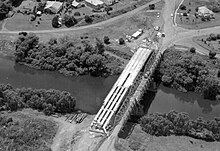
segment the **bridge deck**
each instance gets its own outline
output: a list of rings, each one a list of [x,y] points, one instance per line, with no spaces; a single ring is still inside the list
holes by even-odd
[[[107,134],[108,136],[108,127],[113,119],[118,110],[119,110],[120,106],[126,97],[129,92],[130,87],[134,84],[136,78],[143,67],[150,57],[153,51],[149,49],[145,48],[139,48],[134,54],[133,56],[119,77],[106,97],[103,104],[101,108],[96,115],[92,123],[91,124],[91,130]]]

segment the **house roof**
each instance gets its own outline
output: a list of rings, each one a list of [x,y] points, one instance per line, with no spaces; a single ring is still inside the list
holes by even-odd
[[[85,1],[94,5],[95,5],[95,6],[104,4],[105,3],[99,0],[85,0]]]
[[[80,4],[78,2],[74,1],[72,2],[72,6],[76,7]]]
[[[139,31],[137,31],[131,36],[134,37],[136,38],[142,34],[142,32],[138,30]]]
[[[62,3],[61,2],[51,1],[47,1],[45,8],[45,9],[49,9],[55,13],[57,13],[60,9],[62,5]]]
[[[204,14],[212,14],[214,13],[205,6],[202,6],[198,8],[198,12]]]

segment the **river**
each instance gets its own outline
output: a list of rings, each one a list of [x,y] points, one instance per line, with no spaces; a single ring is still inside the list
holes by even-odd
[[[0,83],[5,84],[10,83],[14,88],[29,87],[34,88],[53,89],[64,90],[69,92],[77,98],[76,107],[78,109],[80,109],[91,114],[97,113],[100,108],[105,97],[108,93],[115,81],[117,80],[118,76],[112,76],[107,78],[86,76],[74,77],[66,77],[63,75],[55,72],[45,71],[41,71],[30,68],[22,65],[16,64],[12,58],[4,57],[0,57]],[[188,112],[192,118],[196,118],[200,116],[204,117],[206,119],[211,119],[216,116],[220,116],[220,102],[205,100],[200,96],[193,93],[182,93],[172,89],[160,86],[154,96],[150,98],[153,100],[147,113],[158,112],[168,112],[171,110],[176,110],[182,112]],[[149,99],[144,98],[146,102]]]

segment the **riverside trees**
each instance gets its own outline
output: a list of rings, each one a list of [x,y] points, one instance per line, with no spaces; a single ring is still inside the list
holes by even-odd
[[[74,111],[76,100],[69,92],[63,91],[62,92],[57,90],[49,89],[51,90],[39,89],[33,89],[29,88],[27,89],[23,88],[19,89],[15,89],[11,86],[9,85],[2,85],[1,83],[0,88],[0,110],[8,110],[15,111],[22,108],[31,108],[36,109],[40,111],[42,111],[47,115],[49,115],[55,112],[60,113],[69,113]]]
[[[215,119],[210,121],[206,121],[201,118],[197,118],[196,120],[191,120],[188,114],[186,113],[179,113],[175,111],[172,111],[168,113],[153,113],[148,116],[148,115],[145,116],[141,118],[140,123],[141,126],[144,131],[152,135],[161,136],[168,136],[173,134],[176,135],[183,135],[190,136],[195,138],[202,139],[209,141],[220,141],[220,120],[219,118],[215,118]]]
[[[209,57],[199,55],[195,53],[177,51],[177,50],[173,51],[172,49],[168,49],[164,54],[164,58],[159,67],[159,70],[161,75],[161,79],[164,85],[177,89],[177,90],[185,92],[190,91],[194,91],[203,94],[204,98],[214,100],[219,97],[220,93],[220,80],[218,77],[218,69],[220,69],[220,61],[217,59],[209,59]]]
[[[90,74],[96,76],[103,76],[111,74],[115,74],[115,71],[118,71],[119,65],[112,67],[108,65],[111,64],[112,60],[110,57],[104,54],[105,48],[104,44],[97,38],[95,47],[87,42],[82,42],[80,46],[75,46],[74,42],[68,37],[64,37],[59,39],[54,38],[50,39],[50,41],[46,43],[40,43],[38,38],[34,33],[30,33],[26,35],[24,34],[20,34],[16,42],[16,50],[15,54],[17,62],[23,64],[39,69],[43,70],[58,71],[68,76]]]

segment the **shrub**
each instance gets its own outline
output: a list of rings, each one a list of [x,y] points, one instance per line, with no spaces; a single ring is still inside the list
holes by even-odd
[[[186,10],[186,6],[182,4],[180,6],[181,11],[182,10]]]
[[[154,10],[155,8],[155,4],[150,4],[149,7],[150,10]]]
[[[77,21],[73,16],[65,15],[64,18],[64,22],[67,27],[69,27],[74,26],[77,22]]]
[[[183,16],[187,16],[189,15],[185,12],[184,11]]]
[[[212,41],[216,41],[217,40],[217,36],[216,35],[212,33],[213,34],[209,34],[211,35],[209,36]]]
[[[76,12],[75,11],[74,16],[80,16],[80,12]]]
[[[52,20],[52,27],[56,28],[60,27],[59,20],[59,16],[55,16]]]
[[[209,51],[209,57],[210,59],[214,59],[216,55],[216,52],[212,51]]]
[[[218,70],[218,72],[217,77],[220,77],[220,70]]]
[[[109,44],[110,43],[109,39],[110,40],[108,36],[104,36],[104,42],[105,44]]]
[[[190,50],[191,53],[195,53],[196,51],[197,50],[193,47],[191,47]]]
[[[119,44],[121,45],[125,44],[125,42],[123,38],[119,38]]]
[[[93,20],[90,16],[86,15],[84,18],[86,23],[91,23]]]

